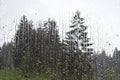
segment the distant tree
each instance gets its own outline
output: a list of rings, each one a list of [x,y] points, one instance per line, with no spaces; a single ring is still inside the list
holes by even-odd
[[[120,51],[116,48],[114,52],[113,56],[108,56],[108,55],[105,51],[104,49],[101,53],[99,52],[91,57],[96,57],[95,62],[96,62],[96,66],[94,67],[96,67],[95,71],[96,69],[95,73],[96,71],[96,78],[99,80],[119,80],[119,75],[118,77],[119,73],[118,74],[119,71],[117,66],[118,64],[115,59],[116,59],[115,56],[118,57],[117,56],[119,55],[116,56],[116,52],[118,52]]]
[[[2,48],[0,46],[0,69],[2,69],[3,63],[3,62],[2,51],[1,53]]]
[[[120,70],[119,72],[120,68],[120,52],[116,47],[113,54],[113,58],[112,62],[113,60],[112,64],[113,62],[112,68],[113,66],[115,70],[115,74],[117,80],[118,79],[120,78],[119,74],[120,76]]]
[[[87,38],[87,31],[86,33],[87,26],[84,25],[84,18],[82,18],[79,11],[76,11],[75,15],[74,15],[72,20],[71,22],[72,24],[70,26],[70,30],[71,31],[67,32],[67,37],[65,41],[65,44],[67,48],[66,53],[68,53],[69,57],[70,56],[68,60],[68,62],[70,70],[69,71],[71,72],[68,72],[77,76],[77,79],[82,80],[82,77],[85,75],[83,74],[87,74],[89,76],[89,80],[91,80],[90,75],[92,75],[92,65],[90,64],[91,62],[91,54],[93,53],[93,49],[89,47],[93,44],[89,42],[89,39],[91,38]]]
[[[26,72],[25,75],[27,75],[27,72],[25,70],[28,70],[26,69],[25,68],[27,68],[27,66],[32,67],[28,65],[32,63],[26,63],[26,61],[27,59],[31,59],[26,57],[30,56],[30,58],[32,54],[31,51],[32,50],[31,47],[33,45],[30,44],[31,42],[32,28],[33,26],[31,21],[28,21],[26,17],[24,16],[23,15],[18,26],[18,29],[15,35],[14,46],[14,52],[13,57],[14,65],[15,67],[19,67],[20,68],[21,67],[22,68],[24,72]],[[32,70],[31,68],[29,71]],[[29,61],[27,61],[27,62],[31,62]],[[24,69],[22,67],[24,66]],[[23,64],[24,63],[26,64]]]
[[[7,42],[9,43],[4,43],[1,49],[1,55],[0,53],[1,61],[2,68],[6,69],[7,68],[12,68],[13,66],[13,56],[12,58],[13,50],[13,46],[12,42]]]
[[[36,40],[35,44],[37,41],[36,48],[37,46],[36,51],[37,53],[35,58],[37,59],[36,62],[38,67],[37,67],[39,72],[41,72],[42,69],[43,71],[47,69],[48,68],[52,69],[51,70],[51,71],[56,72],[57,70],[57,65],[60,57],[59,57],[61,42],[60,44],[60,39],[58,31],[56,22],[53,20],[49,19],[48,21],[45,21],[45,23],[41,24],[37,30]]]
[[[109,64],[108,66],[107,59],[108,58],[104,49],[101,53],[101,55],[99,59],[100,59],[100,63],[98,64],[99,68],[100,76],[101,80],[107,80],[108,79],[107,76],[107,71]]]
[[[49,55],[48,58],[48,62],[50,65],[49,66],[53,68],[56,68],[57,63],[59,56],[60,51],[60,47],[61,43],[60,44],[60,39],[58,31],[56,22],[54,20],[50,20],[50,19],[44,24],[46,28],[47,26],[48,30],[46,31],[47,33],[47,37],[46,35],[47,38],[46,43],[48,47],[47,49],[50,51],[45,54]]]

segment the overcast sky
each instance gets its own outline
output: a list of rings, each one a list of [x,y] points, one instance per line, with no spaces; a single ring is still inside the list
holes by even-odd
[[[24,13],[28,18],[29,19],[31,19],[35,21],[35,23],[38,23],[40,19],[41,20],[44,21],[48,19],[49,17],[52,18],[57,21],[58,26],[59,26],[60,33],[61,35],[63,29],[63,32],[70,29],[68,29],[70,22],[72,16],[75,11],[78,10],[81,12],[81,16],[82,16],[85,18],[86,24],[90,27],[88,28],[89,36],[93,39],[90,41],[94,42],[94,47],[97,49],[105,49],[110,52],[111,51],[116,47],[118,47],[120,50],[120,0],[0,0],[0,45],[2,45],[4,41],[10,41],[13,36],[15,32],[15,24],[16,26],[19,22],[19,20]],[[63,22],[63,26],[62,24]]]

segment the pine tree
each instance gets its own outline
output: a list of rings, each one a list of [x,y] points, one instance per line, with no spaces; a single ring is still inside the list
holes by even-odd
[[[6,69],[7,68],[12,68],[13,64],[13,60],[11,59],[13,59],[12,55],[13,51],[13,46],[12,42],[8,43],[10,42],[7,43],[5,42],[2,47],[1,50],[1,52],[0,57],[1,55],[2,68]]]
[[[119,72],[120,66],[119,68],[120,62],[120,52],[116,47],[113,54],[113,66],[115,70],[116,74],[114,75],[116,75],[116,79],[118,79],[120,74],[120,70]]]
[[[2,51],[2,48],[0,46],[0,71],[2,69],[3,63]]]
[[[44,25],[46,29],[46,51],[50,51],[48,52],[46,52],[47,59],[46,63],[47,62],[49,67],[51,68],[53,72],[56,72],[57,71],[57,67],[58,61],[60,57],[59,58],[60,48],[61,46],[60,39],[58,31],[56,22],[53,20],[49,19],[45,24],[44,22]]]
[[[87,26],[84,25],[84,18],[82,18],[79,11],[76,11],[75,15],[74,15],[72,20],[71,22],[72,24],[70,26],[70,30],[71,31],[67,32],[67,37],[65,41],[65,44],[67,48],[66,53],[68,53],[69,57],[68,60],[67,64],[68,62],[68,68],[71,69],[67,72],[72,74],[71,75],[74,73],[75,76],[76,74],[77,78],[77,79],[82,80],[82,76],[83,78],[84,74],[87,74],[88,76],[92,75],[91,70],[92,68],[91,63],[91,59],[90,59],[92,52],[93,54],[93,49],[89,47],[93,44],[89,42],[90,38],[87,37],[87,30],[86,32]],[[90,76],[89,79],[90,80]]]
[[[21,68],[23,71],[24,72],[26,72],[25,76],[26,74],[27,76],[27,74],[26,69],[27,71],[27,67],[29,64],[33,64],[31,63],[26,63],[28,62],[32,62],[27,60],[31,58],[27,58],[27,57],[31,57],[32,53],[31,52],[32,48],[30,47],[33,45],[30,44],[32,40],[31,41],[32,30],[32,26],[33,28],[32,22],[28,21],[26,17],[27,16],[22,16],[22,17],[18,26],[18,29],[15,35],[14,46],[14,52],[13,56],[14,66],[17,67]],[[31,68],[29,71],[32,70]],[[31,67],[30,65],[29,67]]]
[[[72,25],[70,25],[71,30],[68,32],[67,33],[69,39],[72,39],[70,40],[72,44],[73,41],[73,46],[74,48],[73,49],[75,53],[77,50],[81,50],[81,52],[87,55],[89,55],[93,53],[93,49],[89,47],[90,45],[91,47],[92,43],[89,43],[90,38],[87,38],[87,30],[86,32],[87,26],[84,25],[84,17],[83,19],[80,15],[80,12],[78,11],[77,10],[74,17],[73,15],[73,20],[71,21]]]

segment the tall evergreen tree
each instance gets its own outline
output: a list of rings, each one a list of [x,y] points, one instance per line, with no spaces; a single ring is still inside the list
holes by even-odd
[[[3,63],[3,59],[2,52],[2,48],[0,46],[0,69],[2,69]]]
[[[116,47],[113,54],[113,63],[112,67],[114,67],[116,74],[116,79],[119,79],[120,77],[119,78],[120,73],[119,69],[120,71],[120,66],[119,68],[120,64],[120,52]]]
[[[33,26],[31,22],[27,20],[26,16],[22,16],[22,17],[18,26],[18,29],[15,35],[14,46],[14,52],[13,56],[14,64],[15,67],[19,67],[19,68],[23,69],[23,70],[26,76],[27,72],[27,69],[24,68],[30,67],[28,68],[32,67],[28,65],[31,64],[30,61],[27,60],[31,58],[28,57],[31,57],[32,53],[31,52],[32,49],[30,49],[32,45],[29,43],[31,43],[31,39],[32,29]],[[29,69],[29,71],[31,70],[33,69]]]
[[[0,55],[2,64],[2,68],[6,69],[7,68],[12,68],[13,66],[13,56],[12,58],[13,50],[13,46],[12,42],[8,43],[10,42],[6,43],[4,43],[1,49],[1,54]]]
[[[44,24],[45,28],[46,26],[46,38],[47,36],[46,41],[46,50],[50,51],[46,53],[47,58],[47,62],[50,67],[54,70],[54,73],[57,69],[58,60],[60,57],[59,56],[61,44],[60,41],[60,39],[58,31],[56,22],[54,20],[50,20],[50,19],[45,23]]]
[[[76,11],[75,15],[74,15],[72,20],[71,22],[72,24],[70,26],[70,30],[71,31],[67,32],[67,37],[65,41],[65,43],[67,48],[66,53],[68,53],[69,57],[70,56],[67,63],[69,64],[68,68],[71,70],[69,70],[70,72],[68,73],[71,73],[77,76],[77,79],[82,80],[82,78],[85,74],[90,75],[92,75],[91,71],[92,73],[91,59],[90,59],[92,52],[93,54],[93,49],[89,47],[93,44],[89,42],[90,37],[89,39],[87,36],[87,31],[86,33],[87,26],[84,25],[84,18],[82,18],[79,11]],[[89,79],[88,77],[89,80],[91,79],[89,75]]]

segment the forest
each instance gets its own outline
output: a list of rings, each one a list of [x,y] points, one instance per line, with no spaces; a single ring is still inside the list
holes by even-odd
[[[93,44],[90,40],[92,39],[88,36],[89,33],[87,32],[88,26],[85,25],[85,19],[81,16],[81,12],[80,11],[76,11],[72,17],[70,21],[70,25],[65,27],[69,27],[71,29],[67,32],[66,33],[65,38],[61,38],[58,27],[60,26],[57,23],[54,19],[48,18],[49,19],[38,24],[37,28],[34,28],[33,21],[27,19],[27,15],[23,15],[19,21],[19,23],[17,27],[18,28],[15,33],[13,38],[14,39],[9,42],[5,42],[0,48],[0,80],[120,80],[120,50],[117,49],[117,46],[114,50],[113,55],[108,55],[104,49],[100,52],[99,51],[95,51],[93,47],[94,43],[93,41]]]

